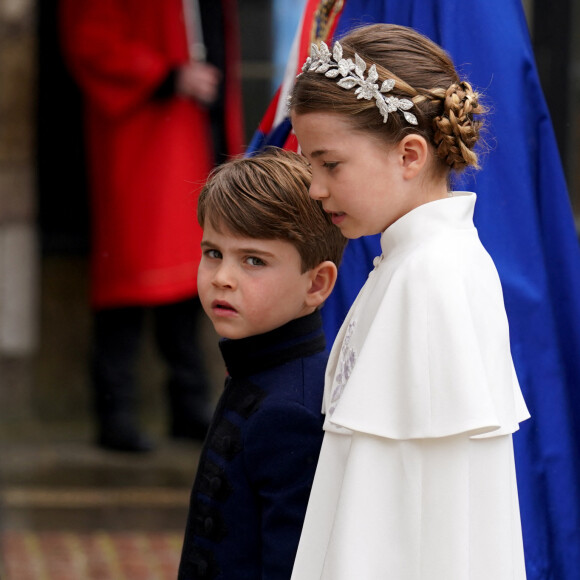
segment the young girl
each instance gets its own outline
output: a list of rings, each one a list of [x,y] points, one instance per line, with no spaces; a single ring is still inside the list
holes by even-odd
[[[312,165],[311,196],[319,200],[346,238],[381,233],[382,252],[340,330],[328,363],[323,407],[325,436],[293,573],[292,579],[367,580],[522,580],[525,573],[512,441],[519,422],[529,417],[513,367],[506,314],[498,274],[473,225],[475,193],[449,191],[449,173],[478,165],[474,148],[479,136],[483,108],[468,82],[460,80],[447,53],[425,37],[406,27],[379,24],[355,30],[330,50],[323,44],[314,47],[295,85],[290,102],[291,119],[302,151]]]

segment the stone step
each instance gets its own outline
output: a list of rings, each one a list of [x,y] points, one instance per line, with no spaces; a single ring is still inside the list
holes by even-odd
[[[198,463],[201,445],[194,442],[161,442],[153,452],[140,454],[117,452],[102,450],[88,442],[61,442],[49,441],[41,443],[20,443],[16,442],[0,444],[0,483],[6,485],[30,485],[75,487],[79,486],[96,487],[108,487],[138,486],[190,487]]]
[[[190,493],[202,445],[194,442],[161,441],[153,453],[137,454],[104,451],[85,441],[47,441],[43,442],[4,442],[0,444],[0,530],[46,530],[172,530],[183,532]]]

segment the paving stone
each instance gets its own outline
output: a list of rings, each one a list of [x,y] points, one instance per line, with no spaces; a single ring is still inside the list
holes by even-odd
[[[59,531],[37,533],[33,532],[5,531],[0,534],[0,577],[5,580],[176,580],[183,535],[175,532],[124,532],[114,533],[103,531],[88,533],[75,533]]]

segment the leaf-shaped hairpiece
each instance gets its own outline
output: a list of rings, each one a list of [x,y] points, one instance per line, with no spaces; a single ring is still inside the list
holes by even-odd
[[[340,87],[347,90],[357,87],[355,91],[357,98],[369,100],[374,98],[385,123],[387,122],[389,113],[400,111],[408,123],[414,125],[418,124],[416,116],[408,111],[415,105],[411,100],[384,95],[392,90],[395,86],[395,79],[387,79],[380,86],[376,82],[380,79],[375,64],[370,65],[366,79],[367,63],[356,52],[353,59],[344,59],[342,46],[336,41],[331,52],[325,42],[320,42],[320,46],[312,43],[310,56],[306,60],[302,68],[302,72],[314,72],[322,74],[329,78],[342,77],[336,82]]]

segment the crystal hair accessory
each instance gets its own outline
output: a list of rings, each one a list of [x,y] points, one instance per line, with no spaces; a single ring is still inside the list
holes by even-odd
[[[302,72],[314,72],[323,74],[329,78],[341,77],[336,84],[348,91],[358,85],[355,91],[357,98],[369,100],[374,98],[378,108],[383,117],[383,123],[387,122],[389,113],[400,111],[408,123],[414,125],[418,124],[417,118],[407,110],[413,107],[413,102],[408,99],[400,99],[396,97],[383,95],[395,87],[395,79],[386,79],[379,88],[377,82],[379,77],[374,63],[369,68],[366,80],[364,74],[367,67],[366,62],[355,52],[355,61],[343,58],[343,48],[337,40],[334,44],[332,54],[325,42],[321,41],[319,46],[311,44],[311,54],[306,60],[302,68]]]

